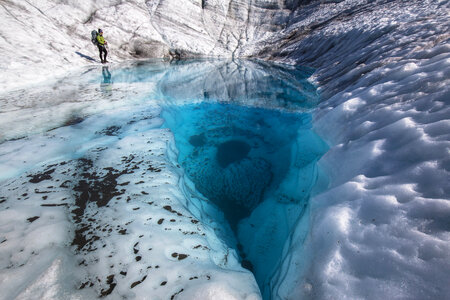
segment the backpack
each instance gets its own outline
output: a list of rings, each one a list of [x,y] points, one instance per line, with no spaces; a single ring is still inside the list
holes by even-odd
[[[94,45],[98,45],[97,37],[98,33],[96,30],[93,30],[91,33],[91,41]]]

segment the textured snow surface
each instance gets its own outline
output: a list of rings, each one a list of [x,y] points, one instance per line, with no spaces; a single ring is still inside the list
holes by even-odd
[[[97,59],[97,50],[86,38],[95,27],[105,27],[105,36],[110,43],[112,60],[128,59],[137,54],[131,47],[134,33],[140,38],[137,44],[151,40],[150,52],[164,54],[172,47],[207,55],[246,55],[317,68],[314,78],[321,94],[321,104],[314,114],[314,129],[330,145],[330,150],[319,162],[322,172],[317,190],[302,218],[289,221],[297,225],[285,244],[281,264],[271,280],[272,299],[446,299],[450,293],[450,175],[450,113],[449,109],[450,89],[450,10],[448,1],[349,1],[312,2],[297,9],[286,9],[288,3],[279,6],[281,18],[262,12],[260,16],[281,25],[258,31],[258,18],[242,22],[255,11],[246,2],[130,1],[112,4],[102,1],[86,2],[6,1],[0,3],[0,56],[0,87],[2,92],[91,62],[75,52]],[[16,92],[1,95],[2,110],[9,118],[0,120],[2,141],[23,136],[23,131],[38,134],[25,140],[11,141],[2,144],[1,165],[0,272],[1,298],[87,298],[95,296],[116,284],[114,295],[142,298],[151,293],[164,299],[176,294],[191,299],[241,299],[259,297],[253,277],[230,258],[227,268],[219,269],[227,248],[205,227],[192,225],[192,216],[179,204],[178,171],[163,153],[173,151],[173,138],[170,132],[159,128],[158,109],[148,112],[153,118],[145,119],[140,111],[128,112],[143,126],[125,142],[107,134],[109,116],[98,120],[98,138],[87,138],[97,133],[83,131],[85,122],[95,122],[85,116],[98,111],[98,105],[121,107],[122,103],[59,102],[46,97],[22,97]],[[144,160],[162,172],[146,171],[155,176],[145,184],[152,188],[153,180],[169,188],[154,192],[158,199],[152,205],[137,183],[145,170],[133,170],[121,196],[123,200],[132,195],[130,202],[122,201],[119,208],[103,206],[97,214],[89,207],[84,208],[92,215],[75,226],[66,218],[72,204],[65,199],[64,179],[75,177],[82,182],[85,165],[76,157],[65,157],[66,148],[76,149],[91,158],[97,177],[103,180]],[[104,229],[102,240],[90,235],[86,262],[63,250],[86,223]],[[65,140],[65,129],[41,133],[67,122],[80,122],[79,140]],[[26,109],[29,98],[51,108],[54,101],[58,110],[42,109],[41,119],[19,111],[18,107]],[[94,286],[95,293],[81,291],[69,295],[61,294],[68,282]],[[194,236],[178,233],[178,223],[193,227]],[[38,145],[54,143],[54,153],[43,153]],[[95,97],[102,94],[98,87],[80,87]],[[22,184],[34,178],[39,181],[22,193]],[[122,156],[131,143],[134,159]],[[197,24],[199,15],[208,20],[206,29]],[[152,245],[141,242],[139,235],[149,236]],[[163,232],[168,241],[160,241],[154,232]],[[59,156],[55,161],[36,166],[38,162]],[[69,117],[86,108],[80,119]],[[247,14],[235,9],[240,5],[252,13]],[[25,171],[22,176],[10,181],[5,179]],[[142,148],[149,149],[156,154],[149,157]],[[163,208],[167,204],[182,217]],[[136,220],[129,224],[118,222],[127,218]],[[134,131],[130,123],[120,130]],[[144,91],[151,86],[129,88]],[[138,135],[151,143],[144,146]],[[205,4],[209,12],[197,11]],[[178,14],[163,14],[179,8]],[[114,95],[130,93],[127,88]],[[117,261],[123,255],[130,260]],[[193,274],[191,263],[197,262]],[[178,19],[185,23],[174,26]],[[179,254],[190,255],[181,260]]]
[[[312,8],[303,20],[292,24],[287,30],[292,35],[279,52],[273,54],[272,59],[291,61],[316,67],[315,77],[322,97],[320,106],[315,115],[314,129],[332,147],[319,163],[329,182],[327,190],[311,199],[310,231],[305,238],[300,225],[293,234],[291,243],[285,248],[287,255],[278,275],[274,279],[274,296],[291,299],[308,298],[331,299],[445,299],[450,293],[449,283],[450,265],[450,178],[449,174],[450,118],[450,82],[449,5],[447,1],[395,1],[354,7],[348,11],[333,11],[334,5],[326,5],[318,9]],[[325,18],[317,23],[317,15]]]

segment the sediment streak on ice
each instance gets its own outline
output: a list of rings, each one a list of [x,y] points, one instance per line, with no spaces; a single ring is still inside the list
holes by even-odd
[[[260,299],[259,292],[252,274],[240,266],[235,253],[219,240],[213,230],[194,217],[184,206],[185,196],[180,188],[182,172],[170,161],[173,137],[168,129],[160,129],[159,107],[148,104],[144,107],[123,108],[90,117],[75,125],[62,127],[47,133],[4,143],[1,148],[8,146],[16,150],[13,155],[26,160],[29,146],[38,145],[53,145],[54,152],[40,154],[42,163],[16,177],[2,181],[2,194],[0,200],[0,283],[3,299],[36,297],[41,298],[94,298],[99,296],[144,298],[161,299],[180,297],[208,299],[224,298],[231,299]],[[8,155],[2,155],[1,165],[5,165]],[[75,136],[83,136],[88,139],[70,140]]]

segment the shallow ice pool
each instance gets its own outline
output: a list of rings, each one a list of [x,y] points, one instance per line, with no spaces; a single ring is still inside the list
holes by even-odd
[[[168,269],[160,268],[166,258],[182,263],[201,249],[208,252],[215,265],[236,270],[243,267],[253,272],[263,295],[268,298],[271,278],[283,256],[283,251],[293,227],[307,216],[308,200],[318,178],[317,161],[327,149],[325,144],[311,129],[311,111],[319,101],[315,88],[308,80],[312,70],[250,61],[219,61],[203,60],[172,63],[144,62],[112,68],[93,68],[80,75],[71,76],[49,85],[3,95],[1,111],[0,177],[1,191],[0,206],[4,221],[0,225],[0,266],[5,277],[29,277],[29,262],[36,253],[45,253],[49,243],[58,245],[73,254],[79,291],[92,288],[97,295],[121,294],[130,296],[145,280],[152,269],[162,278],[158,288],[169,288]],[[51,238],[38,242],[31,232],[36,225],[44,226],[44,232]],[[181,275],[177,275],[178,288],[173,288],[173,295],[190,290],[179,283]],[[8,287],[8,296],[20,295],[20,284]],[[188,247],[188,242],[195,234],[205,241]],[[126,254],[124,234],[132,245],[132,253]],[[145,258],[158,264],[139,269]],[[166,250],[169,243],[183,247],[191,249]],[[151,244],[146,257],[140,248],[143,243]],[[201,269],[199,261],[180,268]],[[171,238],[173,232],[182,232],[182,236]],[[189,276],[189,282],[202,276]],[[213,275],[203,275],[208,281]],[[176,217],[164,216],[161,211]],[[163,242],[152,243],[152,238]],[[60,224],[55,228],[55,218]],[[128,279],[135,274],[136,280]]]

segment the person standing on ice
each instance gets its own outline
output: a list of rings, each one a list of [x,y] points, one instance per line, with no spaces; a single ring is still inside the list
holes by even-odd
[[[107,52],[106,47],[107,43],[104,38],[102,29],[98,29],[97,41],[97,45],[99,50],[99,54],[101,61],[101,63],[105,63],[109,61],[106,60],[107,54]],[[102,53],[104,53],[104,58],[102,58]]]

